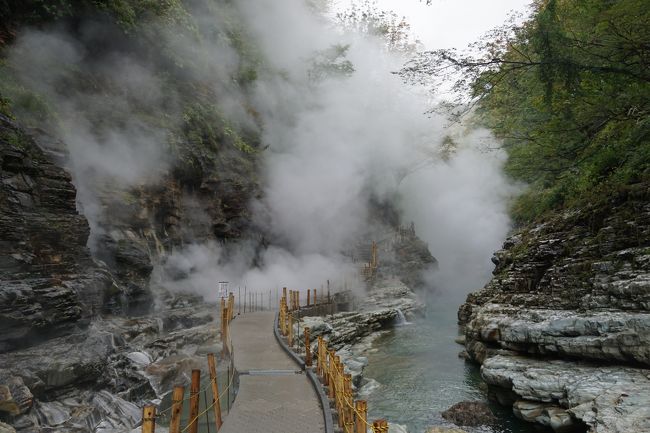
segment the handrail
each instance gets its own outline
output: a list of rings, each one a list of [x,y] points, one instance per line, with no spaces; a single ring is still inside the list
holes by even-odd
[[[322,336],[318,337],[318,348],[314,355],[316,363],[316,374],[312,366],[311,348],[309,328],[304,328],[305,361],[293,349],[294,318],[300,327],[300,316],[295,316],[295,311],[300,312],[301,306],[298,292],[290,291],[290,308],[289,308],[286,288],[283,288],[283,295],[280,301],[280,310],[274,319],[273,334],[282,348],[305,372],[320,401],[324,421],[325,433],[334,433],[334,421],[330,401],[332,399],[337,409],[338,423],[345,433],[366,433],[369,427],[373,433],[388,433],[388,421],[381,419],[369,423],[367,419],[367,403],[363,400],[354,400],[352,393],[351,375],[345,373],[344,366],[334,351],[329,349]],[[197,421],[211,410],[215,411],[215,418],[217,433],[221,426],[220,399],[234,387],[237,372],[234,366],[234,347],[230,333],[230,322],[236,317],[234,313],[234,296],[231,292],[227,301],[221,301],[221,331],[224,355],[229,355],[232,370],[226,387],[219,392],[214,357],[213,353],[208,355],[211,378],[207,384],[200,388],[200,370],[193,370],[190,394],[189,398],[183,398],[184,390],[182,386],[175,387],[171,406],[158,414],[154,405],[143,406],[142,433],[154,433],[156,418],[164,417],[171,410],[170,433],[196,433],[198,428]],[[183,403],[190,399],[190,420],[184,428],[180,428],[180,415]],[[199,411],[200,392],[204,392],[205,406],[204,411]],[[208,405],[207,392],[208,387],[212,388],[213,398],[212,404]],[[314,305],[317,305],[316,289],[314,291]],[[310,295],[308,291],[307,302],[310,307]],[[298,347],[303,343],[299,338]]]
[[[282,348],[306,373],[319,399],[322,410],[325,429],[325,433],[334,433],[332,412],[329,404],[329,400],[323,390],[317,377],[311,368],[306,368],[305,363],[287,344],[280,335],[279,322],[280,313],[276,314],[274,322],[273,332],[276,339]]]
[[[142,433],[154,433],[156,419],[166,418],[168,412],[172,412],[170,428],[170,433],[184,433],[188,431],[192,433],[197,431],[197,421],[211,410],[215,411],[216,428],[218,432],[221,425],[221,411],[220,407],[223,396],[230,393],[234,387],[237,372],[234,365],[234,347],[230,333],[230,322],[235,319],[234,308],[234,294],[230,293],[227,303],[223,298],[221,302],[221,330],[223,354],[228,355],[230,364],[230,375],[227,386],[219,391],[218,382],[213,354],[208,354],[208,362],[211,378],[203,387],[199,387],[200,377],[200,370],[193,370],[192,379],[192,389],[187,398],[176,399],[177,388],[182,397],[185,388],[181,386],[175,387],[172,406],[156,414],[156,406],[152,405],[143,406]],[[184,402],[190,400],[190,412],[192,417],[184,428],[180,429],[180,414]],[[200,396],[203,391],[206,406],[203,411],[199,412]],[[207,392],[208,388],[212,389],[213,399],[212,403],[208,407]]]
[[[354,401],[352,397],[351,375],[344,372],[344,367],[339,358],[333,350],[328,350],[323,337],[318,336],[318,348],[315,354],[317,361],[317,370],[322,379],[323,385],[328,387],[329,399],[333,400],[338,412],[338,423],[345,433],[365,433],[369,426],[373,433],[388,433],[388,423],[384,418],[369,423],[367,419],[367,403],[363,400]],[[282,346],[292,353],[294,358],[299,357],[290,350],[293,342],[295,311],[300,312],[301,306],[298,292],[291,291],[287,294],[286,288],[283,288],[283,294],[280,304],[280,310],[276,319],[275,335]],[[305,351],[307,355],[310,346],[308,328],[305,326]],[[287,337],[288,344],[279,336],[278,329]],[[319,380],[315,378],[316,383],[323,394],[324,393]],[[322,405],[329,407],[329,400]],[[305,364],[300,360],[301,365]],[[307,371],[311,371],[310,367]]]
[[[206,414],[209,410],[214,408],[217,402],[221,400],[225,393],[230,391],[231,386],[233,385],[235,375],[235,371],[233,368],[232,371],[229,382],[227,386],[219,395],[219,400],[215,399],[212,404],[205,409],[191,420],[185,428],[180,431],[183,433],[191,427],[193,423],[197,421],[202,415]]]

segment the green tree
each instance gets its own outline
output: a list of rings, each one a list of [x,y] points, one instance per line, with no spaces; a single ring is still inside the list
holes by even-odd
[[[410,25],[404,17],[399,17],[394,11],[387,11],[379,9],[375,0],[364,0],[359,2],[353,2],[350,8],[342,12],[337,13],[336,17],[339,25],[344,29],[352,31],[356,33],[376,36],[384,40],[386,48],[391,51],[414,54],[420,47],[420,42],[412,37]]]
[[[408,64],[400,73],[410,81],[432,76],[445,79],[461,74],[454,87],[467,107],[476,106],[480,120],[502,138],[510,157],[505,169],[515,178],[526,182],[531,186],[513,207],[518,220],[528,220],[547,210],[587,198],[592,194],[647,178],[650,165],[650,10],[647,0],[622,0],[618,1],[586,0],[578,2],[567,0],[543,0],[535,2],[530,18],[520,25],[508,24],[492,32],[487,40],[472,47],[479,55],[464,54],[448,50],[423,53]]]

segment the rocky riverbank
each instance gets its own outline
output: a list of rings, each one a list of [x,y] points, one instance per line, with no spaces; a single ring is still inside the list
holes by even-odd
[[[526,420],[552,427],[557,432],[588,431],[596,433],[650,432],[650,410],[647,402],[650,390],[650,187],[642,182],[578,209],[555,215],[542,222],[514,233],[494,256],[495,276],[485,288],[468,296],[467,301],[459,310],[459,320],[465,327],[467,358],[482,364],[482,375],[500,402],[513,406],[515,414]]]
[[[113,317],[95,321],[84,331],[52,339],[45,343],[21,350],[0,354],[0,410],[3,420],[12,426],[5,431],[28,432],[129,432],[141,419],[141,403],[148,401],[160,401],[177,383],[188,383],[192,368],[206,368],[205,353],[220,351],[219,332],[215,324],[213,311],[216,307],[204,304],[201,300],[189,298],[181,299],[175,298],[170,308],[156,317],[143,317],[135,318]]]
[[[397,280],[385,280],[376,283],[374,287],[365,293],[356,293],[357,299],[354,303],[354,311],[348,311],[322,316],[305,316],[300,326],[309,328],[313,344],[312,351],[316,348],[316,338],[321,335],[330,347],[341,357],[346,373],[352,374],[353,389],[361,395],[371,392],[377,381],[363,376],[363,371],[368,362],[366,355],[372,349],[372,342],[384,332],[409,320],[413,320],[424,312],[425,305],[411,289]],[[391,424],[391,431],[402,432],[407,431],[396,424]],[[302,329],[298,329],[296,324],[296,335],[302,337]],[[358,292],[366,290],[359,288]]]
[[[170,224],[182,216],[174,207],[161,205],[163,194],[153,204],[152,194],[142,193],[143,201],[131,206],[131,214],[116,211],[110,215],[140,215],[131,219],[114,218],[104,229],[110,234],[101,238],[101,257],[94,256],[87,245],[91,230],[86,218],[77,211],[76,191],[65,165],[65,156],[42,134],[30,134],[8,117],[0,116],[0,284],[0,432],[113,432],[130,430],[141,418],[141,402],[160,399],[175,382],[185,382],[190,370],[206,364],[203,355],[208,349],[218,351],[219,332],[215,326],[215,306],[207,304],[199,297],[172,295],[148,282],[160,253],[183,239],[163,234],[173,232]],[[158,225],[158,217],[169,222],[166,226]],[[190,238],[197,233],[184,231]]]

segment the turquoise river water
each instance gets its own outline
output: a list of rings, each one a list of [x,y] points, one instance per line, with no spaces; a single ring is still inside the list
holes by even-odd
[[[456,318],[457,305],[447,302],[438,302],[431,298],[425,318],[395,328],[377,339],[368,358],[369,363],[364,372],[364,377],[378,381],[380,385],[367,395],[370,419],[381,417],[406,426],[409,433],[424,433],[430,426],[443,426],[454,427],[440,416],[440,412],[463,400],[482,401],[488,402],[486,385],[481,381],[479,368],[457,357],[462,348],[454,340],[460,335]],[[495,426],[474,428],[462,427],[469,433],[540,433],[537,427],[514,417],[511,409],[490,402],[490,407],[499,420]]]

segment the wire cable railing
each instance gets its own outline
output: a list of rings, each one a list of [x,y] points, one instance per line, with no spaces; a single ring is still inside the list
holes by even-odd
[[[143,406],[142,427],[142,433],[154,433],[156,423],[164,423],[169,425],[169,433],[198,433],[199,421],[202,416],[206,417],[206,429],[210,432],[210,413],[213,413],[215,429],[217,433],[223,424],[222,411],[222,405],[225,397],[227,410],[230,410],[230,396],[235,394],[235,388],[237,381],[237,374],[234,364],[234,346],[230,334],[230,324],[235,317],[235,295],[231,292],[227,299],[221,299],[221,325],[222,359],[228,359],[227,378],[227,385],[219,390],[216,355],[212,352],[207,355],[208,370],[210,379],[201,386],[201,369],[192,369],[190,390],[186,397],[185,386],[178,385],[173,388],[171,406],[159,412],[155,405],[147,405]],[[189,402],[189,416],[184,427],[181,427],[183,409],[186,402]],[[203,394],[204,408],[200,410],[201,393]],[[212,400],[209,404],[208,397],[209,390],[212,395]]]

